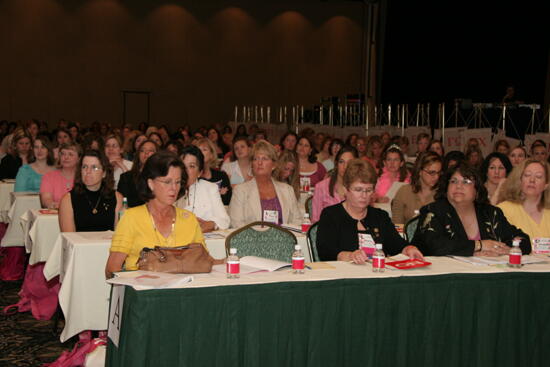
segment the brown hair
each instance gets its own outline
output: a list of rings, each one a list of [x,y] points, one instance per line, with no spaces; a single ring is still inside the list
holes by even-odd
[[[277,180],[288,184],[294,189],[295,195],[299,200],[300,196],[300,191],[299,168],[299,161],[296,152],[288,150],[284,150],[276,162],[275,168],[273,173],[273,177]],[[290,162],[294,164],[294,171],[288,178],[283,180],[281,176],[287,163]]]
[[[102,180],[100,191],[100,195],[105,198],[114,196],[114,182],[113,169],[107,158],[103,152],[96,150],[87,150],[80,158],[75,176],[74,183],[74,190],[78,193],[83,193],[85,190],[85,185],[82,181],[82,162],[85,157],[92,157],[97,158],[100,163],[104,172],[105,172],[105,176]]]
[[[350,188],[351,184],[357,181],[363,183],[376,185],[377,179],[377,175],[374,169],[371,164],[361,159],[354,159],[348,162],[346,170],[344,174],[343,181],[344,186],[348,189]]]
[[[412,173],[411,180],[411,185],[413,193],[418,193],[421,189],[421,184],[420,175],[421,171],[431,164],[439,162],[439,163],[443,164],[441,156],[434,152],[430,151],[426,151],[421,154],[417,159],[414,166]]]

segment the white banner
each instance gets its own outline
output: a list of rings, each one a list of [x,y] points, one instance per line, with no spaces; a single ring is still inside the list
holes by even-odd
[[[445,149],[445,153],[452,151],[458,150],[459,151],[463,151],[464,144],[465,140],[463,140],[463,135],[465,128],[461,127],[456,128],[446,128],[444,131],[444,138],[442,141]],[[434,139],[441,139],[441,129],[435,129],[434,132]]]
[[[463,144],[467,143],[469,139],[474,138],[478,140],[480,148],[483,154],[483,156],[487,156],[489,154],[493,151],[493,138],[492,129],[488,128],[481,128],[479,129],[465,129],[463,132]]]

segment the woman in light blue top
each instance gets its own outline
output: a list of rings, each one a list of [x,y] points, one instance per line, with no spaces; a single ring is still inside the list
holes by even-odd
[[[21,166],[17,174],[14,189],[15,192],[39,192],[40,187],[43,175],[55,169],[53,148],[48,138],[41,135],[36,138],[33,144],[34,160],[28,164]]]

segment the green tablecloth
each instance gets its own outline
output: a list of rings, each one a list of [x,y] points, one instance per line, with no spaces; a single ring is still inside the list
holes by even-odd
[[[469,366],[550,366],[550,273],[500,273],[479,275],[470,274],[372,279],[348,279],[313,282],[296,282],[170,290],[136,291],[126,286],[119,349],[109,341],[106,366],[224,366],[254,367],[283,366]]]

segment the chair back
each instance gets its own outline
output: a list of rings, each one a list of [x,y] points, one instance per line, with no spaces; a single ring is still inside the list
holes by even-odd
[[[318,224],[320,222],[316,222],[310,227],[307,233],[307,240],[309,244],[309,248],[310,248],[312,252],[312,256],[311,257],[314,262],[316,262],[320,261],[320,260],[317,249],[317,243],[316,243]]]
[[[412,218],[406,223],[404,228],[405,238],[409,243],[411,242],[413,238],[417,228],[420,217],[418,214],[417,216]]]
[[[297,241],[295,235],[290,231],[272,223],[259,221],[251,223],[240,228],[228,235],[225,242],[226,254],[229,254],[229,248],[236,248],[238,257],[251,256],[255,256],[287,262],[291,262],[292,254]]]

